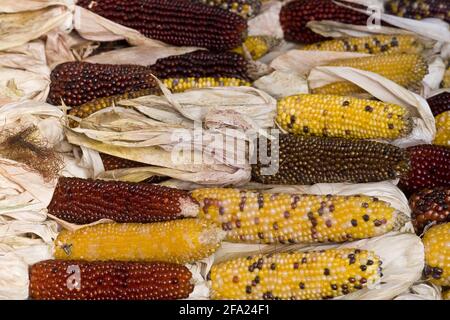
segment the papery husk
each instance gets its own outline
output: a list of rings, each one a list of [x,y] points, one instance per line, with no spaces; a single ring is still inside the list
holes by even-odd
[[[68,6],[73,5],[73,0],[19,0],[21,1],[13,0],[2,0],[2,5],[0,8],[0,13],[11,13],[36,10],[42,9],[53,6]]]
[[[165,47],[145,46],[135,46],[137,47],[132,47],[114,50],[94,55],[83,60],[90,63],[113,64],[134,64],[146,66],[153,65],[159,59],[160,59],[175,55],[181,55],[200,49],[197,47],[177,47],[169,46]]]
[[[317,66],[310,73],[308,79],[309,84],[312,89],[334,82],[343,80],[352,82],[362,88],[376,98],[382,101],[399,105],[407,108],[413,119],[413,130],[408,136],[394,140],[390,143],[402,147],[406,147],[419,144],[430,144],[433,140],[436,133],[435,121],[430,109],[426,100],[417,94],[406,89],[400,86],[394,82],[375,73],[347,67],[337,67]]]
[[[445,73],[446,69],[446,64],[440,56],[434,56],[429,59],[428,66],[428,73],[423,80],[424,88],[422,96],[427,96],[431,92],[439,89]]]
[[[263,4],[261,11],[257,16],[253,18],[248,21],[248,33],[250,36],[265,35],[273,36],[277,38],[283,38],[283,31],[281,25],[279,21],[279,15],[281,8],[283,4],[279,1],[269,1]]]
[[[406,291],[395,298],[394,300],[442,300],[441,292],[441,288],[429,282],[419,281],[412,286]]]
[[[280,245],[276,246],[264,245],[255,245],[239,244],[224,242],[214,255],[214,264],[234,258],[243,257],[254,254],[264,254],[291,251],[303,252],[307,251],[338,248],[356,248],[373,251],[380,257],[383,262],[383,276],[380,283],[375,284],[344,296],[334,298],[334,300],[387,300],[392,299],[404,292],[414,283],[420,279],[424,265],[424,250],[423,245],[419,237],[414,234],[406,233],[392,232],[382,236],[343,244],[319,245]],[[209,270],[205,270],[200,274],[205,280]],[[204,292],[202,296],[192,297],[201,299],[206,297]]]
[[[39,38],[54,29],[58,29],[68,32],[71,30],[73,17],[71,9],[64,5],[45,7],[41,9],[11,13],[0,14],[0,24],[2,28],[0,31],[0,50],[4,50],[23,45],[31,41]]]
[[[5,104],[17,101],[32,100],[41,101],[45,101],[49,92],[50,78],[50,70],[47,64],[45,52],[45,47],[43,41],[35,41],[12,48],[6,49],[0,53],[0,107]]]
[[[268,93],[275,98],[280,98],[296,94],[309,92],[308,84],[305,78],[291,72],[281,71],[275,71],[270,74],[266,76],[260,78],[253,83],[253,86]]]

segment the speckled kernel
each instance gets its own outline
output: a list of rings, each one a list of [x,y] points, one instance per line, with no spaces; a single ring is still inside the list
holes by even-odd
[[[427,230],[423,238],[423,241],[425,249],[425,262],[426,264],[424,273],[430,282],[442,286],[450,286],[450,223],[443,223],[445,224],[436,225]]]

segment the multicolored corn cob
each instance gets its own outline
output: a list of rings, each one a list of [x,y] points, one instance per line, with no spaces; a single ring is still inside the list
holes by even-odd
[[[447,0],[388,0],[385,4],[386,13],[393,14],[402,17],[415,19],[419,20],[427,18],[438,18],[450,23],[450,2]]]
[[[40,300],[170,300],[187,298],[195,286],[191,283],[192,274],[185,266],[160,262],[147,263],[114,261],[110,262],[97,262],[76,261],[48,260],[37,263],[30,268],[30,277],[29,294],[31,299]]]
[[[306,44],[310,44],[327,39],[322,36],[315,33],[305,25],[311,21],[331,20],[343,23],[357,25],[367,25],[368,16],[353,10],[342,7],[329,0],[297,0],[289,2],[282,7],[280,14],[280,22],[284,33],[284,37],[287,41],[298,42]]]
[[[299,253],[279,253],[271,255],[258,255],[226,261],[212,266],[210,274],[212,299],[267,300],[306,300],[329,299],[348,294],[362,289],[379,282],[382,275],[381,260],[374,252],[356,249],[331,249],[327,250]]]
[[[338,51],[341,52],[355,52],[373,54],[390,53],[388,54],[397,53],[421,53],[424,49],[424,45],[415,37],[411,35],[387,35],[379,34],[381,35],[362,37],[356,37],[340,38],[316,43],[303,47],[302,50]]]
[[[55,241],[55,258],[64,260],[109,261],[159,261],[183,264],[203,259],[214,253],[219,246],[221,241],[225,236],[222,230],[207,220],[199,219],[183,219],[161,222],[144,224],[128,223],[113,223],[99,224],[72,231],[62,230]]]
[[[333,95],[307,94],[300,94],[283,98],[278,101],[277,122],[287,132],[299,135],[316,136],[326,136],[365,139],[384,139],[393,140],[408,135],[412,130],[412,120],[407,109],[397,105],[376,101]]]
[[[268,184],[293,184],[308,185],[318,183],[332,183],[345,182],[360,183],[381,181],[394,179],[405,174],[409,168],[409,161],[406,151],[389,144],[370,141],[345,139],[344,138],[306,137],[282,134],[279,138],[278,146],[268,142],[268,152],[262,151],[263,155],[267,155],[268,159],[258,158],[257,164],[252,165],[252,181]],[[271,172],[270,168],[277,169],[275,173]],[[270,169],[266,176],[264,169]],[[260,146],[265,144],[259,141]]]
[[[68,62],[59,65],[52,71],[51,76],[50,92],[47,101],[52,104],[60,105],[62,101],[67,105],[72,106],[78,106],[98,98],[108,97],[138,91],[151,89],[159,92],[156,82],[149,67],[134,65],[122,65],[96,64],[84,62]]]
[[[93,100],[78,106],[73,107],[69,112],[69,116],[70,115],[83,119],[98,111],[112,106],[118,102],[122,100],[129,99],[133,99],[139,97],[156,93],[156,89],[145,89],[137,91],[127,92],[123,94],[99,98]],[[72,120],[70,124],[72,127],[76,126],[77,122]]]
[[[433,142],[433,144],[438,145],[449,147],[450,147],[450,111],[445,111],[447,112],[442,113],[435,118],[436,122],[436,133],[435,138]]]
[[[390,55],[377,55],[366,57],[338,60],[327,64],[327,66],[350,67],[376,73],[395,82],[401,86],[410,89],[418,89],[423,79],[428,72],[428,65],[422,56],[415,54],[392,54]],[[364,90],[351,82],[343,81],[339,81],[314,89],[312,93],[325,94],[352,95],[351,94],[364,92]]]
[[[170,90],[175,93],[179,93],[188,90],[193,89],[197,89],[211,87],[223,87],[246,86],[251,86],[251,82],[237,78],[225,78],[221,77],[217,78],[210,77],[202,78],[189,77],[187,78],[177,78],[165,79],[161,82]]]
[[[116,222],[127,223],[131,222],[144,223],[163,221],[187,217],[194,217],[198,215],[198,205],[187,192],[180,190],[147,183],[131,183],[119,181],[110,181],[61,177],[58,181],[51,201],[48,207],[48,213],[68,222],[78,224],[88,224],[103,219],[110,219]]]
[[[416,233],[420,235],[429,224],[434,223],[441,223],[450,222],[450,187],[437,187],[437,188],[421,190],[410,197],[409,201],[412,213],[412,222],[416,231]]]
[[[427,230],[423,238],[423,242],[425,249],[425,262],[426,264],[424,272],[425,276],[433,283],[442,286],[450,286],[450,223],[446,223],[434,226]]]
[[[260,12],[261,6],[261,0],[190,0],[193,2],[197,2],[202,3],[207,5],[216,6],[221,8],[232,12],[238,14],[244,18],[250,18],[256,16]]]
[[[200,203],[200,216],[222,226],[223,230],[227,233],[227,240],[234,242],[259,243],[267,244],[280,243],[284,244],[291,243],[342,242],[377,236],[401,227],[410,218],[396,210],[387,203],[374,197],[357,195],[351,196],[315,195],[272,193],[262,193],[223,188],[213,188],[209,189],[199,189],[192,192],[192,197]]]
[[[450,111],[450,92],[444,92],[427,99],[427,101],[430,107],[432,112],[435,117],[442,113],[447,112],[445,111]]]
[[[407,194],[411,194],[425,188],[446,187],[450,187],[450,149],[441,146],[431,145],[420,145],[407,148],[411,162],[411,169],[409,173],[400,178],[399,187]]]
[[[213,52],[202,50],[192,52],[181,55],[171,56],[157,60],[151,67],[155,75],[160,79],[194,77],[198,78],[205,77],[213,77],[236,78],[245,80],[249,80],[249,76],[247,71],[248,67],[248,63],[243,57],[236,53],[232,52]]]
[[[77,5],[88,9],[112,21],[138,31],[147,37],[161,41],[177,46],[192,46],[206,48],[217,51],[233,49],[241,45],[247,33],[247,23],[245,19],[234,13],[215,7],[183,0],[79,0]]]
[[[262,35],[263,36],[251,36],[247,37],[243,44],[240,47],[233,49],[233,51],[245,57],[245,51],[249,53],[253,60],[257,60],[261,58],[272,50],[272,49],[280,44],[281,40],[275,37]]]

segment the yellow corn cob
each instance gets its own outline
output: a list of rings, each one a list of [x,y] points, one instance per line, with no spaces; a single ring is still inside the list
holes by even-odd
[[[322,251],[299,253],[281,253],[270,255],[257,255],[244,258],[240,258],[213,265],[210,276],[213,299],[246,299],[250,300],[289,299],[300,300],[329,299],[351,293],[378,282],[381,277],[381,260],[371,251],[352,249],[331,249]]]
[[[353,37],[329,40],[308,45],[302,48],[302,50],[338,51],[343,52],[356,52],[372,54],[389,53],[389,54],[396,53],[421,53],[424,49],[424,45],[415,37],[411,35],[375,35],[377,36],[359,37]]]
[[[380,235],[402,226],[407,220],[405,215],[397,211],[387,203],[373,197],[356,195],[352,196],[310,195],[260,193],[235,189],[219,188],[199,189],[192,192],[192,196],[200,205],[200,216],[221,225],[223,230],[227,232],[227,240],[235,242],[260,243],[295,243],[338,242],[367,238]]]
[[[450,300],[450,288],[445,288],[444,290],[443,288],[442,297],[445,300]]]
[[[166,85],[168,89],[175,93],[182,92],[190,89],[194,89],[210,87],[218,87],[241,86],[251,86],[250,82],[241,79],[235,78],[222,78],[224,77],[216,78],[210,77],[206,78],[202,78],[188,77],[190,78],[168,79],[163,80],[164,85]]]
[[[367,57],[349,59],[345,59],[329,63],[327,66],[331,66],[350,67],[376,73],[395,82],[401,86],[411,89],[418,89],[422,80],[429,70],[425,60],[420,55],[414,54],[392,54],[390,55],[378,55]],[[365,91],[355,84],[344,81],[332,83],[312,90],[312,93],[323,94],[327,94],[350,95],[356,93],[361,93]]]
[[[450,111],[445,111],[447,112],[442,113],[435,118],[436,120],[436,135],[433,144],[439,145],[446,146],[450,147]]]
[[[123,261],[158,261],[178,263],[182,264],[204,258],[214,253],[224,235],[221,230],[209,221],[197,219],[185,219],[165,222],[148,224],[128,223],[120,224],[116,223],[100,224],[80,229],[73,232],[65,230],[60,233],[55,242],[56,251],[55,255],[56,259],[77,259],[89,261],[106,261],[110,260]]]
[[[245,56],[245,50],[251,55],[252,59],[255,60],[259,59],[268,53],[276,46],[280,43],[280,39],[270,36],[248,36],[242,46],[234,49],[233,51],[241,55]]]
[[[443,78],[442,85],[443,88],[450,88],[450,66],[448,66]]]
[[[376,101],[333,95],[302,94],[286,97],[278,101],[277,123],[285,130],[292,134],[315,136],[327,136],[366,139],[388,139],[393,140],[409,134],[412,129],[412,121],[406,108],[397,105]]]
[[[450,286],[450,223],[446,223],[444,224],[436,225],[430,228],[425,234],[423,238],[423,241],[425,249],[425,260],[426,264],[424,273],[430,281],[437,285],[444,286]]]

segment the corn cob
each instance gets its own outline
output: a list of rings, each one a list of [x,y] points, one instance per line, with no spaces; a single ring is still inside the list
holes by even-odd
[[[118,181],[109,181],[60,177],[48,208],[49,213],[67,222],[79,224],[88,224],[103,219],[110,219],[117,222],[132,222],[145,223],[169,220],[185,217],[198,216],[198,205],[187,193],[181,190],[145,183],[130,183]]]
[[[446,187],[450,187],[450,149],[444,147],[432,145],[420,145],[407,148],[411,162],[411,171],[400,179],[399,186],[406,194],[411,194],[425,188]]]
[[[432,112],[435,117],[442,113],[447,112],[445,111],[450,111],[450,92],[444,92],[427,99],[427,101],[430,107]]]
[[[377,236],[401,227],[407,221],[407,217],[394,209],[389,204],[374,197],[364,196],[345,196],[260,193],[235,189],[217,188],[210,189],[199,189],[192,192],[192,197],[200,203],[200,216],[220,225],[227,234],[227,240],[233,242],[262,243],[266,244],[283,243],[341,242]]]
[[[450,222],[450,187],[437,187],[439,188],[425,189],[420,191],[411,196],[409,201],[412,213],[412,222],[416,231],[416,233],[420,235],[429,224],[434,223],[441,223]]]
[[[327,39],[322,36],[313,32],[313,31],[306,26],[308,22],[312,21],[331,20],[348,24],[359,25],[367,25],[368,16],[364,14],[336,5],[333,1],[327,0],[317,0],[313,1],[307,0],[297,0],[286,3],[282,8],[280,14],[280,21],[284,34],[284,40],[309,44]]]
[[[426,18],[438,18],[448,22],[450,22],[450,3],[446,0],[388,0],[385,6],[386,13],[393,14],[402,17],[414,19],[419,20]]]
[[[191,283],[192,274],[185,266],[160,262],[147,263],[131,262],[98,262],[47,260],[33,265],[30,269],[30,277],[29,294],[31,299],[42,300],[170,300],[187,298],[195,286]]]
[[[61,101],[70,106],[78,106],[95,99],[128,93],[138,91],[151,89],[158,93],[156,82],[151,73],[151,71],[148,67],[135,65],[120,65],[94,64],[83,62],[69,62],[58,65],[52,72],[51,77],[50,91],[48,98],[49,103],[57,105],[61,104]]]
[[[257,182],[268,184],[293,184],[308,185],[318,183],[329,183],[346,182],[359,183],[380,181],[394,179],[406,173],[409,168],[408,154],[401,149],[392,145],[370,141],[333,138],[306,137],[290,135],[279,135],[279,154],[271,156],[272,142],[268,142],[268,156],[272,164],[278,164],[278,171],[272,175],[264,175],[263,168],[269,168],[259,159],[252,167],[252,179]],[[277,152],[277,145],[272,148]]]
[[[248,64],[246,60],[238,54],[233,52],[211,52],[203,50],[199,50],[193,52],[159,59],[151,67],[157,77],[161,79],[176,78],[194,77],[198,78],[203,77],[213,77],[236,78],[245,80],[249,80],[249,76],[247,72]]]
[[[443,78],[441,87],[444,88],[450,88],[450,64],[447,64],[447,69],[444,74],[444,78]]]
[[[90,261],[109,261],[113,260],[122,261],[159,261],[183,264],[203,259],[214,253],[224,236],[223,231],[207,220],[197,219],[182,219],[146,224],[124,223],[126,224],[116,223],[99,224],[79,229],[73,232],[65,230],[61,231],[55,241],[55,258],[64,260],[79,259]]]
[[[391,55],[378,55],[367,57],[345,59],[329,63],[327,66],[350,67],[376,73],[393,81],[400,85],[409,89],[418,89],[422,80],[428,72],[428,67],[424,58],[416,54],[393,54]],[[314,89],[312,93],[325,94],[330,94],[349,95],[364,92],[364,90],[351,82],[342,81],[333,83]]]
[[[299,253],[281,253],[270,255],[258,255],[226,261],[213,266],[210,274],[212,298],[215,299],[282,300],[301,300],[328,299],[348,294],[362,289],[379,282],[382,276],[381,259],[370,251],[355,249],[330,249],[328,250]]]
[[[416,37],[409,35],[381,35],[362,37],[352,37],[336,39],[316,43],[303,47],[302,50],[340,51],[343,52],[356,52],[372,54],[390,53],[420,53],[424,50],[424,46]]]
[[[137,30],[146,37],[158,40],[177,46],[191,46],[207,48],[215,51],[229,50],[241,45],[246,36],[247,28],[246,20],[238,15],[219,8],[182,0],[80,0],[77,4],[121,25]]]
[[[426,264],[424,272],[425,275],[432,283],[443,286],[450,286],[450,223],[446,223],[434,226],[427,230],[423,238],[423,241],[425,249],[425,262]]]
[[[234,13],[238,14],[244,18],[248,19],[255,16],[260,12],[261,6],[261,0],[191,0],[194,2],[199,2],[207,5],[216,6]]]
[[[443,300],[450,300],[450,288],[444,288],[442,292],[442,296]]]
[[[268,53],[281,42],[280,39],[270,36],[266,36],[251,36],[247,37],[243,44],[240,47],[233,49],[233,51],[245,57],[245,51],[246,50],[251,56],[254,61],[259,59]]]
[[[142,96],[154,94],[157,91],[154,89],[145,89],[137,91],[127,92],[123,94],[94,99],[81,105],[73,107],[69,112],[69,116],[70,115],[83,119],[98,111],[106,108],[112,106],[118,102],[122,100],[129,99],[133,99]],[[72,120],[70,124],[72,127],[76,126],[77,122]]]
[[[221,87],[244,86],[251,86],[251,83],[245,80],[240,79],[236,78],[222,78],[224,77],[217,78],[209,77],[203,78],[199,78],[190,77],[186,78],[172,78],[163,80],[164,85],[170,90],[175,93],[183,92],[187,90],[211,87]]]
[[[433,142],[433,144],[438,145],[449,147],[450,147],[450,111],[446,111],[436,117],[436,133],[435,138]]]
[[[365,139],[386,139],[393,140],[409,134],[412,129],[412,120],[406,108],[396,105],[377,101],[330,95],[300,94],[283,98],[278,101],[277,122],[287,132],[300,135],[315,136],[327,136]]]

